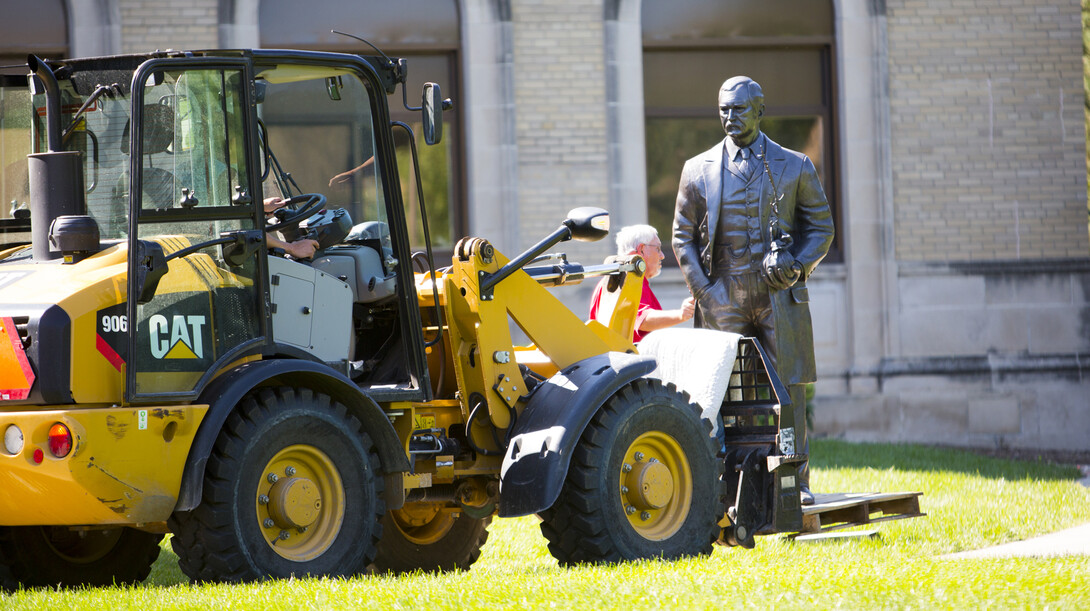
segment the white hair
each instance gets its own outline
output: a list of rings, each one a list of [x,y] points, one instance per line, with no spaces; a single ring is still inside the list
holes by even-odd
[[[652,240],[658,237],[657,231],[653,226],[647,225],[631,225],[621,228],[616,235],[616,242],[618,255],[626,255],[632,253],[641,245],[650,244]]]

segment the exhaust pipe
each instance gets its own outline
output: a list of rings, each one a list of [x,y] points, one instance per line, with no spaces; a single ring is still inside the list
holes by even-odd
[[[49,152],[58,152],[62,150],[62,143],[60,99],[59,85],[53,72],[42,60],[31,53],[27,58],[27,64],[31,73],[37,77],[44,87],[46,98],[47,145]]]
[[[29,185],[31,216],[32,249],[34,261],[47,261],[60,258],[63,254],[50,248],[50,227],[59,216],[86,215],[86,203],[84,190],[82,153],[78,151],[64,151],[62,142],[60,90],[54,73],[41,59],[29,54],[27,64],[31,72],[43,86],[46,99],[46,123],[48,152],[28,155]]]

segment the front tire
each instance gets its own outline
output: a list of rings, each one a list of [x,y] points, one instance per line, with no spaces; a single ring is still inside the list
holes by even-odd
[[[389,511],[383,518],[383,534],[374,563],[375,571],[402,573],[419,569],[428,572],[440,572],[467,570],[479,557],[481,548],[487,540],[487,529],[492,517],[473,518],[463,513],[455,515],[440,503],[407,503],[402,509]]]
[[[562,492],[553,507],[542,513],[541,529],[552,555],[565,565],[587,562],[613,562],[657,557],[669,559],[710,553],[719,530],[717,519],[722,510],[721,462],[717,461],[709,425],[700,419],[700,410],[672,387],[650,379],[640,379],[620,389],[596,414],[577,444]]]
[[[176,512],[169,523],[176,536],[171,540],[183,570],[192,580],[233,582],[296,576],[349,576],[363,573],[372,560],[382,531],[380,521],[384,508],[379,460],[358,419],[326,395],[306,389],[263,389],[246,397],[227,420],[208,460],[201,504],[191,512]]]
[[[162,535],[126,528],[79,530],[58,526],[22,526],[0,528],[0,582],[5,590],[15,589],[20,585],[27,587],[60,586],[104,586],[139,583],[149,576],[151,567],[159,555]]]

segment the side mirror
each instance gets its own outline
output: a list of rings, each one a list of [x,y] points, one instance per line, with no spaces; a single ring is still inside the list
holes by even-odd
[[[422,96],[423,133],[426,144],[431,145],[437,144],[442,141],[443,125],[443,111],[451,107],[451,101],[443,99],[440,86],[436,83],[429,82],[424,85]]]
[[[610,226],[609,214],[606,210],[595,207],[580,207],[570,211],[564,225],[570,230],[572,239],[580,241],[597,241],[608,235]]]

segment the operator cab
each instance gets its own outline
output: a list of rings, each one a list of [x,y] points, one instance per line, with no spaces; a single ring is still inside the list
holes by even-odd
[[[130,301],[104,307],[95,317],[135,321],[100,334],[100,340],[124,367],[126,401],[194,399],[220,371],[245,358],[292,358],[324,362],[366,388],[377,401],[427,399],[423,333],[412,274],[409,239],[388,109],[382,96],[392,93],[401,73],[389,62],[352,55],[295,51],[253,50],[155,54],[38,62],[34,95],[24,95],[22,112],[3,98],[0,135],[4,142],[32,133],[30,152],[74,157],[72,206],[81,220],[62,223],[64,242],[86,249],[85,256],[39,261],[35,247],[34,263],[91,265],[127,248]],[[26,210],[38,199],[5,179],[3,194],[15,203],[0,213],[0,229],[9,244],[27,243],[20,232],[29,227]],[[265,252],[265,232],[278,229],[285,240],[314,237],[321,246],[311,261],[297,261]],[[290,199],[294,205],[269,220],[264,211],[265,198]],[[29,260],[30,247],[0,254],[4,261]],[[86,247],[93,229],[98,229],[94,247]]]
[[[257,69],[258,96],[257,113],[263,198],[318,194],[327,203],[306,213],[299,223],[279,231],[283,240],[316,239],[320,247],[311,260],[292,262],[271,258],[274,337],[279,341],[319,355],[324,361],[334,360],[341,344],[345,350],[340,356],[353,380],[363,386],[408,387],[412,381],[404,358],[390,358],[402,351],[405,334],[398,295],[399,285],[411,290],[411,282],[398,281],[399,262],[388,220],[386,171],[376,138],[374,88],[357,75],[342,68],[278,64]],[[304,276],[314,283],[314,298],[309,306],[299,304],[299,290],[283,291],[276,282],[299,283]],[[334,282],[347,288],[348,306],[338,305],[340,291],[333,287]],[[296,213],[289,209],[277,214],[275,224]],[[291,301],[291,307],[281,307],[277,299]],[[315,313],[301,315],[306,307]]]

